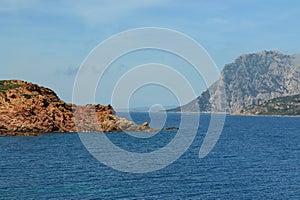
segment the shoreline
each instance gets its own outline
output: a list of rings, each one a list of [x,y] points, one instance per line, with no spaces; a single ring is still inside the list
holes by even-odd
[[[259,117],[263,117],[261,116],[266,117],[300,117],[300,115],[263,115],[247,114],[231,113],[224,112],[226,113],[220,112],[166,112],[169,113],[188,114],[216,114],[214,115],[221,114],[233,116],[246,116]]]

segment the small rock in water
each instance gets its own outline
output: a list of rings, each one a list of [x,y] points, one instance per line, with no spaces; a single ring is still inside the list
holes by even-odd
[[[148,127],[149,125],[149,123],[147,122],[145,122],[140,125],[143,127]]]
[[[179,130],[179,128],[177,127],[165,127],[167,128],[163,128],[163,130]]]

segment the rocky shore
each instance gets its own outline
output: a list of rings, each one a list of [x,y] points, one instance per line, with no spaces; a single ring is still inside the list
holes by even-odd
[[[117,117],[114,110],[110,105],[106,106],[100,105],[99,104],[93,105],[91,104],[83,106],[79,106],[65,102],[59,99],[55,92],[48,88],[24,81],[18,80],[5,80],[0,82],[0,135],[24,135],[33,136],[37,133],[58,132],[118,132],[122,130],[129,131],[136,131],[153,132],[158,130],[150,128],[146,122],[141,125],[137,125],[124,118]]]
[[[266,116],[270,115],[283,116],[300,116],[300,94],[296,95],[281,97],[276,98],[265,101],[259,104],[252,105],[246,108],[235,114],[240,115],[266,115]]]

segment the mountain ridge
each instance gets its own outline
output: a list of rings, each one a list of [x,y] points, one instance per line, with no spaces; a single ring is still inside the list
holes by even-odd
[[[247,107],[254,104],[278,97],[300,94],[300,54],[286,55],[278,51],[265,51],[267,50],[256,53],[244,54],[239,56],[231,63],[225,65],[218,80],[210,86],[210,87],[194,100],[180,107],[173,109],[167,111],[172,112],[194,112],[198,110],[201,112],[209,112],[213,113],[220,112],[224,112],[233,113],[238,112]]]

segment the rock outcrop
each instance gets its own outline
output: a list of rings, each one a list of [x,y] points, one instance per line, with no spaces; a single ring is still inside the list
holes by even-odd
[[[20,80],[11,80],[9,81],[0,81],[0,135],[17,135],[20,133],[25,133],[28,135],[33,135],[29,133],[60,132],[117,132],[122,130],[131,131],[156,131],[156,130],[144,125],[137,125],[123,118],[120,118],[115,115],[115,112],[111,106],[95,105],[78,106],[67,103],[59,99],[55,92],[50,89]]]
[[[225,112],[233,113],[238,112],[249,106],[260,103],[273,98],[286,96],[300,94],[300,55],[285,55],[276,51],[264,51],[262,52],[242,55],[237,58],[233,63],[225,65],[224,69],[222,70],[220,78],[196,99],[189,103],[181,107],[170,110],[168,111],[183,112],[192,112],[200,110],[200,112]]]

